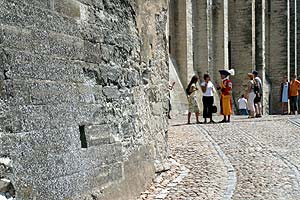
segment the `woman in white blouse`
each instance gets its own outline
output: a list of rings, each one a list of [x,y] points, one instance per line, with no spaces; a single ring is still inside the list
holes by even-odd
[[[215,89],[210,77],[208,74],[204,74],[204,82],[202,82],[201,87],[203,94],[203,100],[202,98],[203,104],[203,113],[204,123],[207,123],[207,118],[211,119],[209,123],[215,123],[212,118],[213,107],[214,101],[214,93]]]

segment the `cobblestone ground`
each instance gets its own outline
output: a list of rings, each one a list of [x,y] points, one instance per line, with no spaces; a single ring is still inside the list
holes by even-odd
[[[210,124],[206,125],[200,124],[188,125],[184,125],[184,119],[171,120],[169,135],[169,141],[171,156],[171,169],[158,175],[151,187],[141,195],[140,199],[204,199],[213,200],[224,199],[245,200],[249,199],[266,200],[300,200],[300,155],[300,122],[299,118],[275,116],[270,116],[259,119],[250,120],[236,117],[231,124]]]

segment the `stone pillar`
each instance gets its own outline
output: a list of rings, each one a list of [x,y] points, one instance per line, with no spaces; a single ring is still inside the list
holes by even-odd
[[[281,112],[280,95],[280,84],[283,76],[288,74],[288,67],[287,63],[288,59],[287,54],[288,50],[287,45],[287,1],[277,0],[267,0],[267,13],[268,13],[266,21],[266,57],[267,55],[266,64],[266,70],[265,68],[266,78],[269,80],[271,89],[270,94],[270,114],[276,114]]]
[[[194,39],[193,37],[194,64],[194,68],[197,73],[202,77],[203,74],[208,72],[209,69],[208,64],[208,27],[207,8],[208,8],[207,4],[207,0],[193,0],[193,27],[194,25],[193,34]]]
[[[187,34],[186,43],[187,48],[186,55],[186,67],[185,65],[187,76],[186,74],[187,79],[186,84],[188,84],[191,79],[193,75],[195,75],[193,59],[194,58],[193,47],[193,15],[192,0],[186,0],[186,36]]]
[[[264,0],[260,1],[256,1],[256,53],[255,57],[256,61],[256,69],[260,72],[263,85],[263,97],[262,101],[263,107],[263,114],[270,114],[270,105],[269,107],[270,100],[270,96],[271,86],[269,81],[267,77],[266,76],[266,39],[267,9],[267,0]]]
[[[294,71],[296,75],[298,72],[298,62],[297,58],[298,50],[298,46],[297,42],[298,38],[297,36],[298,32],[298,28],[297,26],[298,22],[297,17],[298,17],[297,12],[298,11],[297,7],[298,5],[297,0],[294,0],[294,46],[295,44],[294,51],[294,57],[295,67],[295,71]]]
[[[214,58],[213,51],[213,19],[212,21],[213,15],[213,0],[207,0],[207,36],[208,55],[208,71],[211,76],[212,79],[214,79],[214,63],[213,56]]]
[[[296,0],[296,23],[295,21],[297,29],[296,32],[297,32],[296,37],[297,38],[296,43],[298,48],[297,53],[295,57],[297,58],[297,74],[300,75],[300,49],[299,50],[300,44],[300,21],[298,20],[300,15],[300,2],[297,2]]]
[[[229,21],[228,10],[229,12],[228,5],[228,0],[224,0],[223,3],[223,8],[224,6],[223,12],[224,12],[223,16],[224,24],[224,56],[224,67],[225,69],[229,69],[229,51],[228,47],[229,41]]]
[[[213,67],[213,71],[212,75],[214,80],[218,80],[219,78],[219,69],[228,68],[228,22],[228,1],[226,0],[212,0],[212,5],[210,15],[212,24],[211,29],[211,34],[212,42],[211,40],[212,55],[210,55],[211,61],[210,65]]]
[[[245,94],[247,89],[247,73],[251,72],[255,67],[255,29],[255,1],[248,0],[244,1],[229,0],[229,22],[230,20],[229,29],[229,35],[231,46],[231,67],[235,69],[236,75],[232,77],[234,90],[233,91],[234,100],[236,100],[241,94]]]
[[[287,78],[290,78],[291,72],[291,40],[292,40],[290,36],[291,36],[291,5],[290,7],[291,3],[292,0],[287,0],[287,68],[288,72],[287,73],[289,77]]]
[[[289,57],[290,61],[290,75],[297,74],[297,35],[296,36],[297,30],[297,22],[296,13],[297,9],[296,8],[297,0],[289,0],[289,27],[290,25],[289,31],[290,37],[289,41],[290,45],[289,51],[290,53]]]
[[[173,24],[170,24],[170,29],[171,51],[171,58],[175,60],[177,70],[180,78],[184,87],[186,87],[191,77],[194,73],[193,68],[193,48],[192,44],[193,38],[193,34],[192,11],[192,0],[183,1],[181,0],[175,0],[169,2],[174,5],[169,6],[173,7],[174,17]]]

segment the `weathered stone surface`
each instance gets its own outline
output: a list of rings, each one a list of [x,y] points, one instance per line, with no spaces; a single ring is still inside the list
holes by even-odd
[[[162,160],[166,157],[167,135],[167,122],[165,117],[167,101],[168,57],[166,32],[167,14],[167,0],[148,1],[78,0],[21,0],[0,1],[0,92],[0,155],[11,159],[12,166],[0,168],[2,176],[9,179],[16,190],[16,199],[85,199],[135,199],[155,173],[154,160]]]

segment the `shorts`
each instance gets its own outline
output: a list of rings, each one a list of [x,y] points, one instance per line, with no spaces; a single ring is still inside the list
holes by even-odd
[[[255,99],[254,100],[255,105],[257,103],[261,103],[261,96],[256,95]]]

